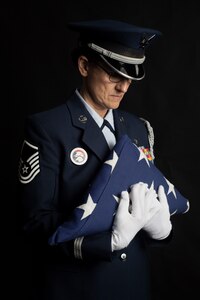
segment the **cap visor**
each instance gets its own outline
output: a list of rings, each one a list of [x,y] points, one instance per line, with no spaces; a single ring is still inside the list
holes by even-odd
[[[124,77],[128,79],[136,80],[140,80],[144,78],[145,77],[145,73],[143,64],[130,64],[122,63],[116,60],[109,58],[106,57],[102,55],[100,55],[105,64],[113,71]]]

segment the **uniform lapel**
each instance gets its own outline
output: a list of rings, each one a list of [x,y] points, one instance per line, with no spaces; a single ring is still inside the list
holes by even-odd
[[[124,122],[124,118],[121,114],[119,110],[113,110],[114,123],[115,125],[116,138],[117,142],[123,135],[127,133],[127,132]]]
[[[106,141],[102,132],[96,123],[82,103],[76,94],[74,94],[67,102],[66,104],[70,112],[73,126],[74,126],[83,130],[82,142],[86,144],[88,148],[97,155],[99,159],[103,161],[105,157],[109,152],[110,151]]]
[[[115,124],[116,136],[117,142],[123,135],[127,134],[129,137],[137,146],[141,146],[146,144],[146,142],[144,142],[144,136],[141,129],[140,123],[138,120],[138,118],[133,118],[131,119],[131,130],[128,130],[127,126],[126,128],[126,123],[130,122],[130,121],[126,120],[127,116],[122,113],[122,111],[118,110],[113,110],[114,120]],[[145,137],[146,139],[146,134]]]

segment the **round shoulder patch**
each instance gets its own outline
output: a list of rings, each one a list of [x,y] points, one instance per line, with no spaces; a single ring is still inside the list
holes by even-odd
[[[77,165],[81,165],[85,164],[88,158],[88,154],[87,153],[83,148],[77,147],[72,150],[70,154],[70,158],[73,163]]]
[[[25,140],[24,141],[22,147],[21,156],[19,164],[19,179],[21,183],[25,184],[31,182],[40,171],[39,158],[39,152],[38,147],[32,144]]]

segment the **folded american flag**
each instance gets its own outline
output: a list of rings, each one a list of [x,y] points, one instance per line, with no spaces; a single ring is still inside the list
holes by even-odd
[[[71,218],[58,227],[55,233],[49,238],[49,244],[53,245],[79,237],[94,234],[101,232],[106,231],[111,229],[115,212],[117,208],[121,191],[128,190],[131,185],[138,182],[143,182],[147,183],[149,188],[153,188],[157,191],[158,185],[163,185],[167,196],[170,212],[170,214],[179,214],[186,213],[189,209],[189,201],[175,188],[173,184],[168,181],[162,173],[147,157],[142,149],[133,144],[127,135],[124,135],[116,144],[97,175],[88,192],[83,199],[83,204],[75,208]]]

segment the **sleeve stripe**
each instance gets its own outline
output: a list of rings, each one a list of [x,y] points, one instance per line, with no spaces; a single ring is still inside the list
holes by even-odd
[[[81,248],[84,237],[78,237],[80,238],[76,238],[74,242],[74,254],[75,258],[79,259],[83,259],[82,256],[82,252]]]

